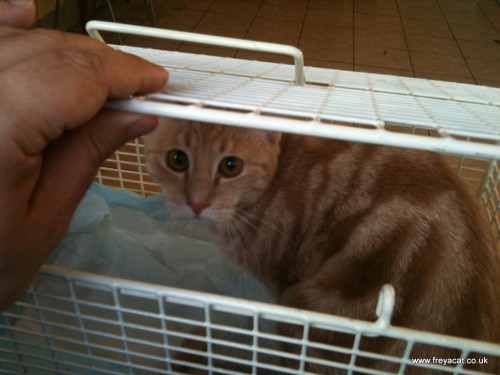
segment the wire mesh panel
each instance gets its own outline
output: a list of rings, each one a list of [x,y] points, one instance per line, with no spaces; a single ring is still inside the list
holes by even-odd
[[[419,372],[461,374],[485,374],[485,366],[500,358],[500,345],[424,333],[390,326],[390,301],[381,297],[381,312],[376,322],[365,322],[247,301],[88,274],[45,266],[26,295],[11,308],[0,315],[0,374],[170,374],[174,373],[249,374],[284,374],[311,373],[370,374]],[[170,83],[159,93],[129,100],[108,103],[109,107],[194,120],[282,131],[442,152],[485,207],[498,239],[500,231],[498,185],[500,169],[496,160],[500,158],[500,90],[476,86],[313,68],[305,68],[307,80],[304,87],[293,86],[293,66],[126,47],[119,47],[169,68]],[[148,176],[144,161],[144,145],[138,140],[124,146],[105,162],[96,178],[101,184],[134,191],[144,195],[157,193],[161,190]],[[390,344],[398,350],[388,353],[376,349],[375,341]],[[413,356],[423,348],[448,355],[423,357]],[[324,335],[335,335],[335,345],[325,345]]]
[[[497,249],[500,236],[500,208],[499,189],[500,175],[498,162],[492,161],[489,166],[483,185],[481,192],[480,199],[484,205],[489,218],[492,224],[492,228],[497,239]]]
[[[305,67],[306,83],[303,87],[293,85],[293,66],[217,57],[195,55],[129,47],[119,47],[128,52],[137,54],[167,68],[170,73],[169,83],[161,92],[130,101],[109,103],[111,107],[174,117],[195,119],[218,123],[252,127],[265,127],[277,130],[349,140],[421,149],[487,158],[500,158],[500,148],[496,145],[500,138],[500,89],[462,84],[362,73]],[[417,132],[412,138],[399,130],[407,127],[430,131],[431,140],[419,137]]]
[[[306,83],[310,85],[346,88],[441,99],[490,105],[500,105],[500,90],[489,87],[448,82],[366,73],[327,69],[314,67],[305,67]],[[129,53],[136,54],[155,63],[169,68],[212,73],[272,80],[292,83],[294,69],[292,65],[271,63],[213,56],[199,55],[177,52],[167,52],[158,50],[125,46],[119,46],[119,48]]]
[[[496,144],[500,139],[498,124],[500,106],[458,101],[444,101],[440,99],[338,87],[293,86],[279,81],[257,80],[250,78],[203,72],[170,69],[170,82],[161,92],[131,101],[108,103],[111,108],[151,113],[166,116],[251,127],[270,128],[274,130],[329,137],[338,139],[407,147],[479,157],[490,158],[500,158],[500,149]],[[427,140],[415,135],[411,137],[399,132],[396,126],[414,127],[432,132],[433,137]]]
[[[456,83],[432,81],[419,79],[306,67],[306,85],[302,87],[293,85],[293,66],[235,59],[121,46],[126,52],[133,53],[169,69],[170,75],[169,83],[161,92],[132,100],[109,103],[111,107],[139,112],[144,112],[173,117],[240,126],[254,127],[354,141],[435,151],[446,154],[451,165],[487,207],[497,238],[499,234],[498,201],[487,187],[497,183],[491,181],[492,166],[500,157],[500,89]],[[132,189],[142,194],[158,191],[154,185],[148,185],[152,190]]]
[[[241,300],[93,275],[45,266],[24,299],[2,314],[0,321],[0,370],[2,374],[162,374],[179,373],[258,374],[262,373],[283,374],[294,374],[321,369],[318,373],[337,370],[341,373],[381,374],[386,372],[404,374],[411,368],[438,370],[442,373],[459,374],[482,374],[481,365],[500,359],[500,345],[490,344],[391,327],[383,313],[376,322],[370,323]],[[363,349],[373,340],[382,338],[401,347],[396,356]],[[415,358],[411,354],[418,346],[449,350],[450,357]],[[326,335],[336,334],[338,344],[326,345],[317,338]],[[382,311],[393,301],[386,296],[381,298]],[[294,332],[293,336],[283,335],[283,325]]]
[[[99,170],[95,180],[104,185],[117,187],[133,191],[143,195],[158,193],[162,190],[159,187],[151,178],[148,174],[146,169],[144,157],[144,146],[141,139],[137,139],[128,143],[115,152],[111,157],[106,160]]]

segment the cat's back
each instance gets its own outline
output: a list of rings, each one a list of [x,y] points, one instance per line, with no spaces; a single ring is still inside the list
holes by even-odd
[[[282,140],[282,148],[275,183],[289,194],[306,195],[313,192],[319,199],[314,202],[306,201],[307,205],[317,210],[326,207],[333,208],[340,217],[345,209],[346,215],[391,204],[400,204],[431,216],[443,217],[443,213],[435,215],[436,211],[444,205],[452,210],[448,213],[453,216],[458,215],[484,234],[484,239],[491,244],[491,232],[484,213],[466,185],[440,154],[417,150],[342,141],[293,135],[285,135]]]
[[[297,214],[325,215],[331,219],[333,226],[350,217],[359,219],[378,210],[381,215],[385,207],[392,215],[403,209],[408,216],[422,215],[428,218],[457,220],[484,233],[484,240],[491,242],[491,235],[484,215],[477,203],[464,183],[449,166],[442,156],[429,152],[359,143],[346,142],[320,138],[291,135],[285,135],[282,139],[280,160],[272,188],[280,191],[283,202]]]
[[[282,239],[273,241],[274,252],[269,260],[277,290],[284,291],[303,280],[341,291],[342,301],[318,303],[313,309],[353,317],[367,319],[363,311],[374,311],[378,291],[383,284],[390,283],[395,287],[398,298],[394,320],[394,324],[494,341],[490,328],[497,325],[497,308],[493,308],[498,295],[498,263],[488,222],[483,213],[465,185],[442,157],[433,153],[285,134],[282,138],[280,160],[274,181],[263,201],[266,211],[263,221],[278,222]],[[352,300],[367,300],[366,310],[349,311]],[[313,298],[318,291],[311,287],[308,298]],[[321,293],[316,296],[318,301],[328,301]],[[424,316],[432,316],[433,321],[427,320]]]

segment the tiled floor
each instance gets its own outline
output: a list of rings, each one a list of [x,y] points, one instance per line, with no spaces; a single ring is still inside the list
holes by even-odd
[[[306,65],[471,83],[500,87],[500,6],[497,0],[185,0],[185,9],[182,8],[182,0],[154,0],[159,27],[187,31],[282,43],[297,46],[303,51]],[[206,47],[171,41],[149,40],[138,37],[129,36],[124,38],[125,44],[224,56],[282,62],[290,62],[287,58],[240,50]],[[115,0],[113,4],[119,22],[149,25],[149,20],[143,0]],[[109,10],[103,7],[94,18],[109,19]]]

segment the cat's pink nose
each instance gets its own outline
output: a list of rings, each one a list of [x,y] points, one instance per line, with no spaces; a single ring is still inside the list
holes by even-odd
[[[209,206],[209,204],[204,202],[188,202],[188,204],[192,209],[196,216],[199,216],[204,209]]]

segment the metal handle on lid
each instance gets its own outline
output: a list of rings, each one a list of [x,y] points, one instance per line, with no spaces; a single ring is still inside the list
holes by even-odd
[[[95,39],[104,42],[98,30],[112,32],[130,34],[195,43],[217,46],[243,49],[289,56],[294,59],[295,71],[295,84],[299,86],[303,86],[305,82],[304,69],[304,61],[302,52],[297,47],[273,43],[246,40],[234,38],[224,37],[180,31],[117,23],[101,21],[89,21],[86,25],[86,29],[89,35]]]

